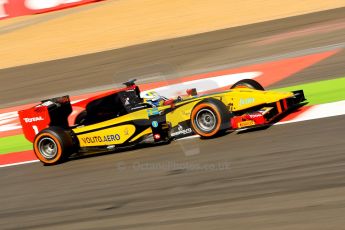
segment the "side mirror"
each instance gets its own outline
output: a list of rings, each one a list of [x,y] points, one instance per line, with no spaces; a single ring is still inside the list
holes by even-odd
[[[126,87],[130,87],[135,86],[135,81],[138,79],[131,79],[123,83]]]
[[[187,89],[186,91],[187,95],[192,96],[197,96],[197,92],[196,88],[190,88],[192,89]]]

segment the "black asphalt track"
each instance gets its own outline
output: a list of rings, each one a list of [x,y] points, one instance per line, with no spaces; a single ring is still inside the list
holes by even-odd
[[[174,142],[169,145],[158,146],[119,153],[72,160],[64,164],[52,167],[44,167],[39,163],[0,169],[0,223],[1,229],[194,229],[314,229],[343,229],[345,224],[344,212],[345,208],[345,121],[344,116],[274,126],[264,130],[240,134],[233,133],[211,140],[188,139]],[[27,98],[35,99],[46,95],[63,93],[67,90],[75,92],[80,89],[113,83],[114,72],[119,82],[127,78],[124,73],[139,74],[140,70],[146,70],[146,76],[158,72],[164,72],[168,78],[203,72],[225,67],[238,66],[339,47],[344,41],[344,29],[282,41],[268,46],[248,47],[259,38],[320,24],[343,20],[344,8],[338,10],[221,31],[195,36],[57,61],[1,70],[1,97],[12,104]],[[343,51],[333,57],[305,70],[278,84],[282,86],[345,75],[344,64],[345,56]],[[174,68],[161,64],[155,63],[173,63]]]
[[[242,134],[231,134],[211,140],[188,139],[175,142],[168,145],[75,160],[53,167],[43,167],[40,163],[0,169],[1,173],[0,221],[2,229],[254,229],[327,229],[342,229],[345,223],[343,216],[345,209],[345,138],[345,117],[336,117],[270,127],[269,129]]]

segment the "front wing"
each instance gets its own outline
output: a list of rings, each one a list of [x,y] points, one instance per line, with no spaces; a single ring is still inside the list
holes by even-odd
[[[245,113],[245,114],[239,116],[235,116],[231,118],[231,128],[234,129],[250,128],[267,125],[273,123],[277,118],[286,113],[302,105],[302,102],[306,101],[303,90],[299,90],[297,91],[293,91],[294,96],[289,98],[285,98],[275,102],[264,105],[264,107],[254,111]]]

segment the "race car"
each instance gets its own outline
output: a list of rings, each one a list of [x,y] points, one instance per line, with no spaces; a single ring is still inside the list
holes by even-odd
[[[52,165],[60,163],[68,159],[74,153],[109,151],[143,144],[168,143],[173,140],[191,135],[197,134],[203,139],[215,137],[221,133],[231,130],[254,128],[271,124],[284,114],[304,104],[305,99],[303,90],[288,92],[265,91],[259,83],[251,79],[244,79],[231,86],[229,90],[199,96],[196,88],[188,89],[185,95],[181,95],[175,98],[167,98],[155,92],[141,92],[139,87],[135,84],[135,80],[125,81],[125,87],[84,100],[73,105],[84,109],[77,115],[73,125],[69,125],[68,118],[72,111],[69,95],[45,100],[31,108],[19,111],[19,116],[25,137],[33,143],[33,150],[39,160],[45,165]]]

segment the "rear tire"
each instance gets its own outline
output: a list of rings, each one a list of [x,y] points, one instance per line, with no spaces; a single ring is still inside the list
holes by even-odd
[[[42,130],[36,137],[33,143],[34,147],[34,152],[38,159],[45,165],[54,165],[66,161],[71,154],[73,153],[74,147],[72,136],[65,130],[59,127],[49,127],[49,128]]]
[[[248,88],[258,90],[264,91],[265,90],[263,86],[259,83],[256,81],[252,79],[244,79],[242,80],[241,80],[234,84],[230,89],[241,88]]]
[[[207,99],[200,102],[193,108],[191,116],[191,126],[194,132],[204,138],[210,138],[230,128],[230,120],[231,114],[226,107],[221,101],[214,99]]]

